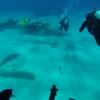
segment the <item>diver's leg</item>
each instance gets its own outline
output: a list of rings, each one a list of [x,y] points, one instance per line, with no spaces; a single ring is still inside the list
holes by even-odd
[[[84,21],[81,26],[79,30],[79,32],[82,32],[86,26],[86,21]]]
[[[95,38],[97,44],[100,46],[100,33],[98,34],[94,34],[94,38]]]

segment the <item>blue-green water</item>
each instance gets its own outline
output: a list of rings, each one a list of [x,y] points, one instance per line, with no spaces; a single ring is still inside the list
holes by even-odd
[[[12,0],[8,1],[6,0],[2,0],[0,3],[0,21],[3,22],[11,18],[16,20],[17,19],[29,18],[33,21],[39,21],[45,23],[49,23],[49,30],[37,32],[32,33],[23,31],[23,29],[10,29],[0,30],[0,91],[1,91],[7,88],[12,88],[14,96],[9,100],[48,100],[50,94],[50,90],[53,84],[56,84],[57,88],[59,89],[56,96],[55,100],[68,100],[69,97],[73,97],[76,100],[99,100],[100,98],[100,47],[96,43],[93,37],[89,34],[87,30],[81,33],[78,31],[80,26],[83,21],[86,14],[90,11],[95,8],[100,8],[100,2],[97,0],[93,1],[89,0],[85,1],[79,0],[81,1],[75,0],[71,1],[71,0],[42,0]],[[62,13],[65,6],[68,10],[68,16],[70,20],[70,25],[69,30],[62,35],[58,35],[59,31],[58,29],[59,25],[59,21]]]

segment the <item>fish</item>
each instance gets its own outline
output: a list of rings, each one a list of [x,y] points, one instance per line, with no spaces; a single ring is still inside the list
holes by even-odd
[[[5,78],[10,78],[17,79],[30,80],[35,80],[35,76],[34,73],[29,72],[25,71],[9,71],[5,70],[3,71],[4,70],[0,71],[0,77]]]
[[[10,54],[3,59],[0,64],[0,67],[5,65],[16,59],[20,54],[18,53],[13,53],[11,54]]]
[[[13,96],[12,92],[12,89],[6,89],[0,92],[0,100],[11,100],[9,99]]]

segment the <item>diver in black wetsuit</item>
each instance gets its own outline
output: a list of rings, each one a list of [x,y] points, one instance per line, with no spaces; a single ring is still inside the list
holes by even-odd
[[[6,29],[14,29],[18,28],[18,20],[10,19],[9,19],[4,22],[0,22],[0,31],[2,31]]]
[[[61,19],[59,23],[60,25],[60,30],[63,31],[63,29],[66,33],[69,27],[69,21],[68,17],[65,16],[65,17]]]
[[[81,32],[87,27],[89,33],[94,36],[95,39],[98,45],[100,46],[100,10],[95,10],[93,11],[88,14],[87,13],[86,19],[81,26],[79,30]]]
[[[68,31],[69,25],[69,17],[68,19],[66,12],[67,14],[66,9],[65,7],[63,15],[62,16],[62,17],[59,22],[60,26],[60,30],[63,31],[63,29],[66,33]]]

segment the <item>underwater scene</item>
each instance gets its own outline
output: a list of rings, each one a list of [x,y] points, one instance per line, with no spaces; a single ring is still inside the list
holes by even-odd
[[[100,1],[98,0],[0,0],[0,100],[100,100]]]

